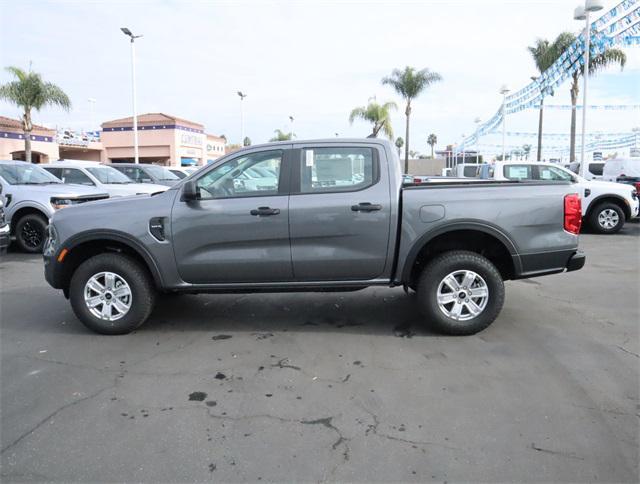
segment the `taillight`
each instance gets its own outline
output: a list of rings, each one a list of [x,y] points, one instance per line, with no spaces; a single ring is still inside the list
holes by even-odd
[[[634,186],[636,190],[636,192],[640,192],[640,181],[638,182],[634,182]]]
[[[564,230],[574,234],[579,234],[582,222],[581,203],[581,197],[576,193],[569,194],[564,197]]]
[[[416,177],[413,178],[413,183],[415,184],[419,184],[421,183],[421,179]]]

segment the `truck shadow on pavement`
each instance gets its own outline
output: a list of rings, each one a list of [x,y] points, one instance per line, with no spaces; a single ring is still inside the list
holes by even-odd
[[[227,294],[175,295],[161,296],[154,311],[147,321],[138,331],[205,331],[228,332],[238,331],[247,332],[335,332],[390,335],[401,337],[426,336],[437,336],[428,328],[420,314],[415,296],[405,294],[402,289],[372,288],[348,293]]]

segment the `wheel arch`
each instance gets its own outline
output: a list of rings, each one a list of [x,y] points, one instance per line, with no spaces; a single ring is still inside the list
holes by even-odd
[[[621,208],[625,216],[626,221],[631,218],[631,208],[626,202],[625,198],[619,195],[611,194],[604,194],[597,197],[591,201],[588,208],[584,218],[588,219],[593,213],[597,206],[603,203],[609,202],[615,204]]]
[[[513,278],[522,271],[521,263],[515,243],[506,235],[497,228],[483,223],[470,221],[448,224],[428,232],[415,241],[406,258],[401,274],[402,282],[406,284],[413,284],[422,267],[430,260],[437,255],[448,250],[470,250],[486,257],[496,265],[504,280]]]
[[[67,293],[72,275],[80,264],[89,258],[100,253],[111,252],[123,253],[135,259],[145,268],[152,279],[156,288],[161,288],[163,284],[162,274],[156,261],[144,246],[129,235],[121,232],[100,230],[80,233],[71,237],[61,245],[56,257],[58,257],[61,250],[66,249],[67,253],[62,263],[58,262],[59,270],[58,278],[60,287]]]
[[[45,220],[48,225],[48,215],[40,208],[36,206],[30,205],[25,205],[27,206],[22,206],[12,213],[10,221],[10,226],[11,234],[15,235],[16,228],[18,223],[23,216],[32,214],[40,216],[45,219]]]

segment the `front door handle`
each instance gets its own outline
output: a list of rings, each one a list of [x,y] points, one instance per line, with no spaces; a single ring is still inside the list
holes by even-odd
[[[267,216],[280,214],[280,209],[267,207],[259,207],[250,211],[250,214],[254,216]]]
[[[378,211],[382,209],[382,205],[376,204],[372,204],[368,202],[364,202],[356,205],[352,205],[351,208],[352,211],[370,212],[374,211]]]

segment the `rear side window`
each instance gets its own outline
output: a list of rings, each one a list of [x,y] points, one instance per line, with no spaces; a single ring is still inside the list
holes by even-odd
[[[377,171],[377,161],[372,148],[351,147],[337,147],[333,148],[303,148],[300,162],[300,193],[344,192],[361,190],[376,183]]]
[[[550,166],[536,166],[537,174],[534,178],[542,180],[561,181],[571,181],[573,180],[572,176],[568,173],[558,168]]]
[[[602,176],[603,174],[604,163],[590,163],[588,166],[589,172],[597,176]]]
[[[466,177],[476,177],[478,173],[478,167],[474,166],[465,166],[463,170],[463,176]]]
[[[531,165],[504,165],[504,175],[506,179],[513,180],[528,180],[532,179],[531,169]]]

